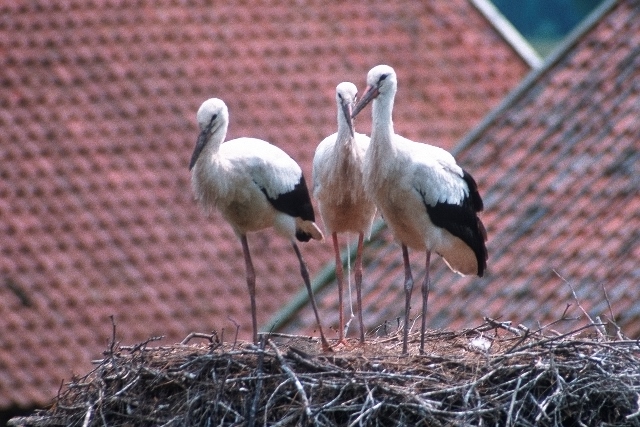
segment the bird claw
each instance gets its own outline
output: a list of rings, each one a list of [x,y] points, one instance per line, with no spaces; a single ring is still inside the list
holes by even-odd
[[[347,350],[350,346],[350,345],[346,339],[347,338],[341,338],[343,339],[339,339],[332,347],[331,345],[332,350],[337,349],[347,348]]]
[[[323,338],[322,341],[322,351],[326,353],[329,353],[334,352],[333,347],[328,343],[326,339]]]

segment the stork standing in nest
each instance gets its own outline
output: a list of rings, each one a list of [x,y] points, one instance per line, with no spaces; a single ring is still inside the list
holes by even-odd
[[[226,104],[221,99],[213,98],[203,102],[197,113],[197,120],[201,131],[189,164],[192,175],[192,185],[195,196],[207,212],[216,207],[240,237],[246,266],[246,279],[250,297],[253,334],[253,341],[257,344],[257,330],[255,288],[256,278],[247,239],[247,233],[271,227],[279,234],[290,240],[299,261],[301,274],[311,301],[324,349],[330,349],[323,333],[307,268],[295,239],[306,243],[309,239],[323,240],[323,234],[315,223],[314,213],[306,183],[300,167],[293,159],[280,149],[263,140],[244,137],[224,142],[229,122],[229,116]]]
[[[364,234],[370,235],[376,211],[375,205],[366,195],[364,190],[362,170],[365,153],[369,144],[369,136],[355,132],[351,115],[357,96],[357,88],[352,82],[342,82],[336,88],[337,117],[338,131],[324,139],[317,147],[313,161],[313,195],[318,201],[319,210],[324,223],[326,232],[331,234],[335,255],[339,302],[339,343],[345,343],[345,327],[343,301],[344,277],[338,234],[352,232],[358,235],[355,265],[355,280],[358,316],[360,329],[360,340],[363,344],[365,338],[362,314],[362,255]]]
[[[487,265],[486,230],[477,214],[484,208],[475,180],[458,165],[451,154],[438,147],[412,141],[394,133],[392,113],[397,86],[396,72],[388,65],[379,65],[368,71],[366,91],[352,113],[353,118],[368,104],[372,102],[372,120],[371,143],[364,162],[364,179],[366,192],[373,199],[394,236],[401,243],[405,272],[405,311],[403,345],[403,353],[407,353],[410,300],[413,282],[408,253],[408,247],[426,252],[425,276],[422,286],[422,315],[420,353],[424,353],[424,337],[426,326],[426,314],[430,282],[429,275],[431,251],[441,255],[451,270],[462,275],[474,275],[483,276]]]

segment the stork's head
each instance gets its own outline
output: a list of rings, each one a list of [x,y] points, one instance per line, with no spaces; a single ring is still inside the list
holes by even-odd
[[[336,100],[338,107],[339,115],[341,111],[352,135],[354,136],[353,120],[351,114],[354,106],[357,100],[357,88],[352,82],[342,82],[336,86]]]
[[[220,143],[224,137],[228,123],[228,110],[226,104],[220,99],[216,98],[212,98],[205,101],[198,110],[196,115],[198,124],[200,128],[200,133],[190,161],[189,170],[192,169],[205,146],[210,141],[213,134],[221,130],[223,134],[219,142]]]
[[[396,74],[392,67],[385,65],[379,65],[372,68],[367,75],[367,86],[364,94],[361,99],[354,108],[351,116],[354,117],[368,104],[380,95],[394,96],[397,88],[397,81]]]

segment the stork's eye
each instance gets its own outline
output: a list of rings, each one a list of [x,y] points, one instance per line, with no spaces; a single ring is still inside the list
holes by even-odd
[[[211,118],[209,124],[207,126],[207,132],[210,132],[214,125],[214,123],[217,117],[217,114],[214,114]]]
[[[343,98],[341,94],[339,93],[338,92],[338,96],[341,101]]]
[[[380,82],[384,80],[388,77],[388,74],[384,74],[380,76],[379,81]]]

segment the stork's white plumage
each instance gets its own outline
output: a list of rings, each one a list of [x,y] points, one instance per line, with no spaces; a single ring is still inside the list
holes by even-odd
[[[364,170],[365,189],[377,206],[396,239],[401,243],[405,268],[405,315],[403,353],[407,352],[410,299],[413,283],[408,254],[408,247],[426,252],[426,271],[422,289],[422,319],[420,353],[424,351],[425,320],[428,297],[430,256],[432,251],[441,255],[451,270],[463,275],[475,274],[481,276],[485,273],[487,256],[485,228],[476,214],[484,208],[474,178],[457,165],[452,155],[443,149],[426,144],[415,142],[394,133],[392,118],[393,103],[397,88],[397,78],[393,68],[386,65],[378,65],[370,70],[367,76],[367,88],[360,102],[355,106],[352,116],[356,116],[369,102],[373,101],[371,143],[365,159]]]
[[[315,223],[313,208],[303,174],[298,164],[282,150],[262,140],[253,138],[239,138],[222,143],[226,136],[229,118],[227,106],[221,99],[213,98],[203,102],[197,113],[197,120],[201,131],[189,165],[192,175],[192,186],[196,198],[207,212],[216,208],[230,224],[241,241],[245,260],[252,315],[253,339],[257,344],[257,330],[255,292],[255,275],[246,236],[247,232],[273,227],[277,233],[290,240],[300,263],[301,273],[310,297],[324,348],[329,348],[323,333],[306,266],[295,240],[306,241],[313,239],[322,240],[322,233]]]
[[[364,234],[370,234],[376,210],[375,205],[366,195],[364,190],[362,170],[364,158],[369,142],[369,137],[354,131],[351,113],[357,97],[357,88],[352,82],[342,82],[336,88],[338,131],[324,139],[317,147],[313,161],[313,194],[318,201],[318,205],[327,233],[331,234],[335,253],[337,278],[339,295],[339,342],[345,343],[344,333],[343,284],[344,277],[337,233],[353,232],[358,234],[355,267],[355,280],[360,333],[360,340],[364,343],[364,327],[362,317],[361,288],[362,284],[362,254]]]

